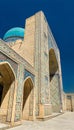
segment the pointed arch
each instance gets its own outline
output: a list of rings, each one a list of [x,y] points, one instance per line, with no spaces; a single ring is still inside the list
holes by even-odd
[[[58,70],[58,62],[57,61],[55,52],[53,48],[52,47],[49,51],[49,68],[50,80],[52,79],[55,74]]]
[[[1,62],[0,65],[0,75],[2,75],[2,76],[6,81],[6,79],[10,82],[12,82],[16,77],[15,73],[13,69],[9,63],[7,62]]]
[[[1,62],[0,65],[0,95],[1,93],[0,100],[0,114],[3,115],[7,115],[8,108],[8,104],[10,99],[9,98],[10,94],[9,96],[10,92],[10,89],[12,85],[14,86],[13,82],[14,83],[16,77],[13,69],[9,63],[7,62]]]
[[[58,61],[57,61],[55,52],[53,48],[52,47],[49,51],[49,71],[50,85],[50,95],[52,106],[52,111],[55,112],[59,112],[60,110],[60,86],[59,73],[59,68]]]
[[[32,91],[34,87],[33,81],[30,76],[28,77],[24,80],[23,94],[23,100],[22,109],[23,115],[23,119],[25,119],[29,120],[30,112],[31,111],[30,108],[30,103],[32,96]],[[31,102],[31,106],[32,104],[34,102]]]

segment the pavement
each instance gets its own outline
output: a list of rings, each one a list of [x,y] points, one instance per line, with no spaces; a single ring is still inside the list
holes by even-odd
[[[0,124],[0,130],[3,130],[9,127],[9,125],[1,123]]]
[[[7,129],[9,130],[74,130],[74,112],[66,112],[66,113],[56,117],[48,120],[46,121],[23,121],[23,124],[19,126],[13,128]]]

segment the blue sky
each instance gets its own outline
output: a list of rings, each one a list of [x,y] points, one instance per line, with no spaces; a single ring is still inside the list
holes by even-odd
[[[14,27],[24,27],[25,25],[25,20],[28,16],[29,17],[35,13],[41,10],[44,11],[45,14],[49,24],[54,36],[58,46],[60,50],[61,56],[62,74],[63,79],[63,83],[64,91],[67,92],[74,92],[74,0],[0,0],[0,38],[2,38],[6,31],[11,28]]]

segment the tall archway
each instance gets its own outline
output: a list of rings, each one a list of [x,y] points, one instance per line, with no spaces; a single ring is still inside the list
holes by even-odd
[[[32,111],[33,113],[33,107],[32,109],[33,105],[33,98],[32,100],[33,92],[32,94],[33,90],[32,92],[34,86],[33,83],[32,79],[30,77],[26,78],[26,80],[24,82],[23,95],[23,103],[22,108],[23,116],[22,114],[23,118],[24,119],[29,120],[30,119],[29,116],[30,118],[30,113],[33,114]]]
[[[60,86],[59,82],[60,84],[59,77],[59,71],[58,64],[55,53],[54,49],[50,49],[49,54],[49,69],[50,83],[50,95],[52,106],[52,111],[55,112],[59,112],[60,110],[60,94],[59,87],[60,87],[59,84]]]
[[[2,115],[7,116],[9,109],[8,111],[9,107],[10,93],[10,89],[13,84],[14,86],[15,76],[14,72],[11,66],[8,62],[1,62],[0,65],[0,115]]]

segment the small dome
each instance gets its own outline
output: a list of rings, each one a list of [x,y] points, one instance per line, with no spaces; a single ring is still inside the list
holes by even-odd
[[[12,28],[6,32],[3,38],[4,41],[14,41],[18,39],[23,39],[24,37],[24,33],[25,29],[24,28],[16,27],[14,28]]]

